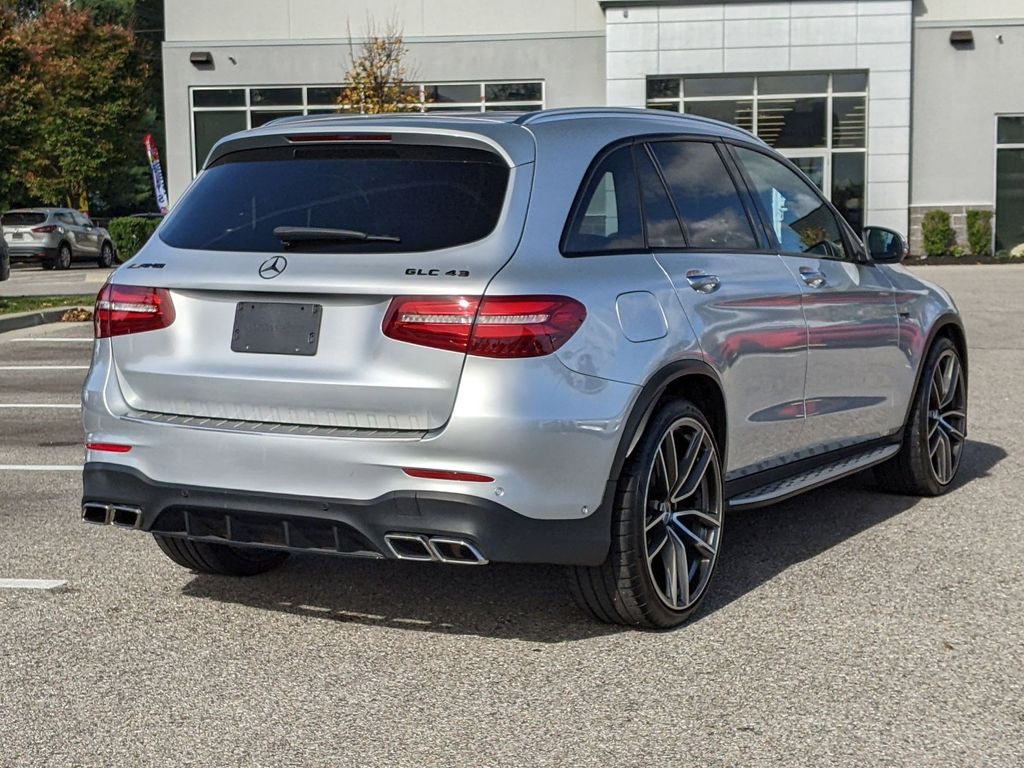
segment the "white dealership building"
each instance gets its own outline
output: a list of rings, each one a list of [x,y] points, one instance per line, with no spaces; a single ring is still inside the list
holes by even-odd
[[[751,130],[795,161],[831,198],[852,223],[890,226],[916,234],[922,212],[938,207],[950,212],[961,234],[967,209],[996,210],[996,248],[1005,251],[1024,241],[1024,2],[1017,0],[767,0],[756,2],[681,0],[299,0],[167,0],[164,69],[168,145],[165,152],[171,199],[179,197],[219,137],[283,116],[334,111],[353,45],[358,45],[371,23],[381,28],[393,20],[403,32],[424,109],[476,111],[610,105],[667,109],[717,117]]]

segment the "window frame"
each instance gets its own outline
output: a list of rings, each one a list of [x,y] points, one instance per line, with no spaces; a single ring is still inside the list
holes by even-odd
[[[867,255],[867,251],[848,223],[831,202],[805,174],[785,156],[770,148],[734,139],[728,138],[724,142],[739,174],[754,205],[765,235],[770,243],[775,246],[775,253],[782,256],[825,259],[830,261],[859,264],[864,263],[875,264]],[[847,253],[846,257],[835,257],[825,254],[789,251],[784,249],[766,216],[762,206],[757,201],[756,186],[736,153],[734,148],[741,148],[755,152],[779,163],[793,172],[808,185],[820,201],[826,205],[836,221]]]
[[[718,135],[687,133],[653,133],[623,137],[608,144],[595,154],[581,180],[563,226],[559,244],[559,253],[564,258],[581,258],[629,255],[651,255],[659,253],[675,253],[777,255],[778,251],[772,247],[773,240],[764,233],[762,221],[745,182],[739,177],[734,158],[724,146],[727,140]],[[713,144],[732,180],[747,216],[757,244],[756,248],[750,249],[693,247],[689,245],[686,230],[656,157],[647,145],[662,141],[694,141]],[[573,224],[584,209],[584,197],[597,171],[607,157],[625,146],[633,146],[634,182],[637,186],[636,193],[640,202],[641,226],[644,242],[643,249],[629,248],[594,251],[567,251],[567,243]],[[639,151],[646,151],[654,165],[666,195],[673,209],[687,245],[683,247],[651,247],[647,237],[647,224],[640,181],[636,166],[636,153],[639,145]]]
[[[756,202],[749,198],[749,192],[744,184],[737,177],[737,171],[733,166],[733,159],[724,147],[724,142],[721,137],[693,135],[685,137],[670,137],[646,140],[644,144],[657,170],[676,215],[686,243],[686,248],[652,248],[653,253],[666,251],[692,253],[744,253],[765,254],[772,253],[770,248],[771,240],[765,238],[760,228],[752,206],[756,206]],[[745,213],[756,244],[755,248],[714,248],[690,245],[690,239],[686,223],[678,209],[655,152],[650,147],[651,143],[671,142],[708,143],[713,145],[736,191],[737,196]]]
[[[630,152],[633,169],[633,179],[639,207],[643,245],[639,248],[621,248],[593,251],[567,251],[568,243],[573,227],[578,217],[584,214],[589,204],[586,196],[597,173],[610,155],[626,147],[632,147],[636,142],[636,137],[624,137],[616,140],[605,146],[595,155],[583,176],[564,224],[559,242],[559,254],[565,258],[582,258],[598,256],[633,255],[651,253],[647,243],[646,223],[640,189],[634,151]]]

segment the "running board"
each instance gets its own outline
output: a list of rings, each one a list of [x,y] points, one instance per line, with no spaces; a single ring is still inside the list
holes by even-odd
[[[728,504],[730,509],[751,508],[777,502],[858,472],[885,461],[899,452],[900,444],[882,446],[838,460],[750,490],[729,499]]]

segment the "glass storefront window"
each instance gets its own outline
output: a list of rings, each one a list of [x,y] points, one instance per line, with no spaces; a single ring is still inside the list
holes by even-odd
[[[844,72],[796,72],[741,75],[713,75],[669,77],[662,75],[647,80],[647,107],[695,114],[734,124],[755,134],[787,156],[822,190],[832,194],[833,202],[855,229],[861,226],[865,204],[868,74],[863,71]],[[1023,119],[1020,130],[1024,134]]]
[[[832,112],[832,147],[837,148],[861,148],[866,146],[866,97],[837,97],[833,99]]]
[[[810,148],[825,147],[827,143],[827,133],[826,120],[827,98],[800,98],[779,100],[759,100],[757,134],[770,145],[777,148]]]
[[[203,111],[194,113],[196,172],[200,169],[216,142],[225,136],[246,129],[246,113],[242,111]]]
[[[995,254],[1007,255],[1024,244],[1024,116],[998,116],[997,121],[995,219]]]
[[[289,106],[303,105],[303,93],[301,88],[255,88],[250,90],[250,105],[256,107],[265,106]]]
[[[804,94],[821,93],[827,91],[828,85],[828,74],[787,74],[785,75],[762,76],[758,78],[758,93],[762,95],[773,94]]]
[[[752,96],[754,91],[754,77],[715,77],[692,77],[683,79],[683,91],[686,98],[736,96]]]
[[[864,225],[865,169],[866,154],[862,152],[837,152],[832,154],[831,185],[831,201],[856,232],[860,232]]]
[[[193,145],[195,172],[201,168],[209,152],[219,139],[232,133],[261,126],[280,117],[327,114],[348,111],[337,105],[345,87],[339,83],[330,85],[237,87],[229,88],[193,88],[191,92],[193,123]],[[408,87],[413,99],[412,108],[424,111],[440,110],[461,112],[504,111],[535,111],[544,107],[544,83],[539,81],[525,82],[489,82],[434,84],[413,84]],[[677,94],[679,80],[675,78]]]
[[[687,105],[687,113],[692,114],[734,124],[749,131],[753,131],[753,101],[716,100],[714,101],[699,101]]]

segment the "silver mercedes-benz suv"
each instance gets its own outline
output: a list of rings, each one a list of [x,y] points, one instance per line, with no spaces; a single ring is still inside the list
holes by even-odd
[[[768,504],[872,466],[889,491],[939,495],[954,481],[966,441],[967,365],[963,326],[950,296],[900,267],[906,242],[892,230],[868,228],[863,241],[795,167],[742,129],[699,118],[639,110],[585,109],[515,114],[293,118],[221,140],[197,179],[140,254],[118,269],[97,298],[93,363],[82,393],[88,448],[84,476],[83,519],[150,532],[170,559],[197,572],[246,575],[273,569],[293,551],[477,565],[492,561],[565,564],[577,599],[599,619],[643,627],[672,627],[686,619],[705,595],[721,549],[724,511]]]

